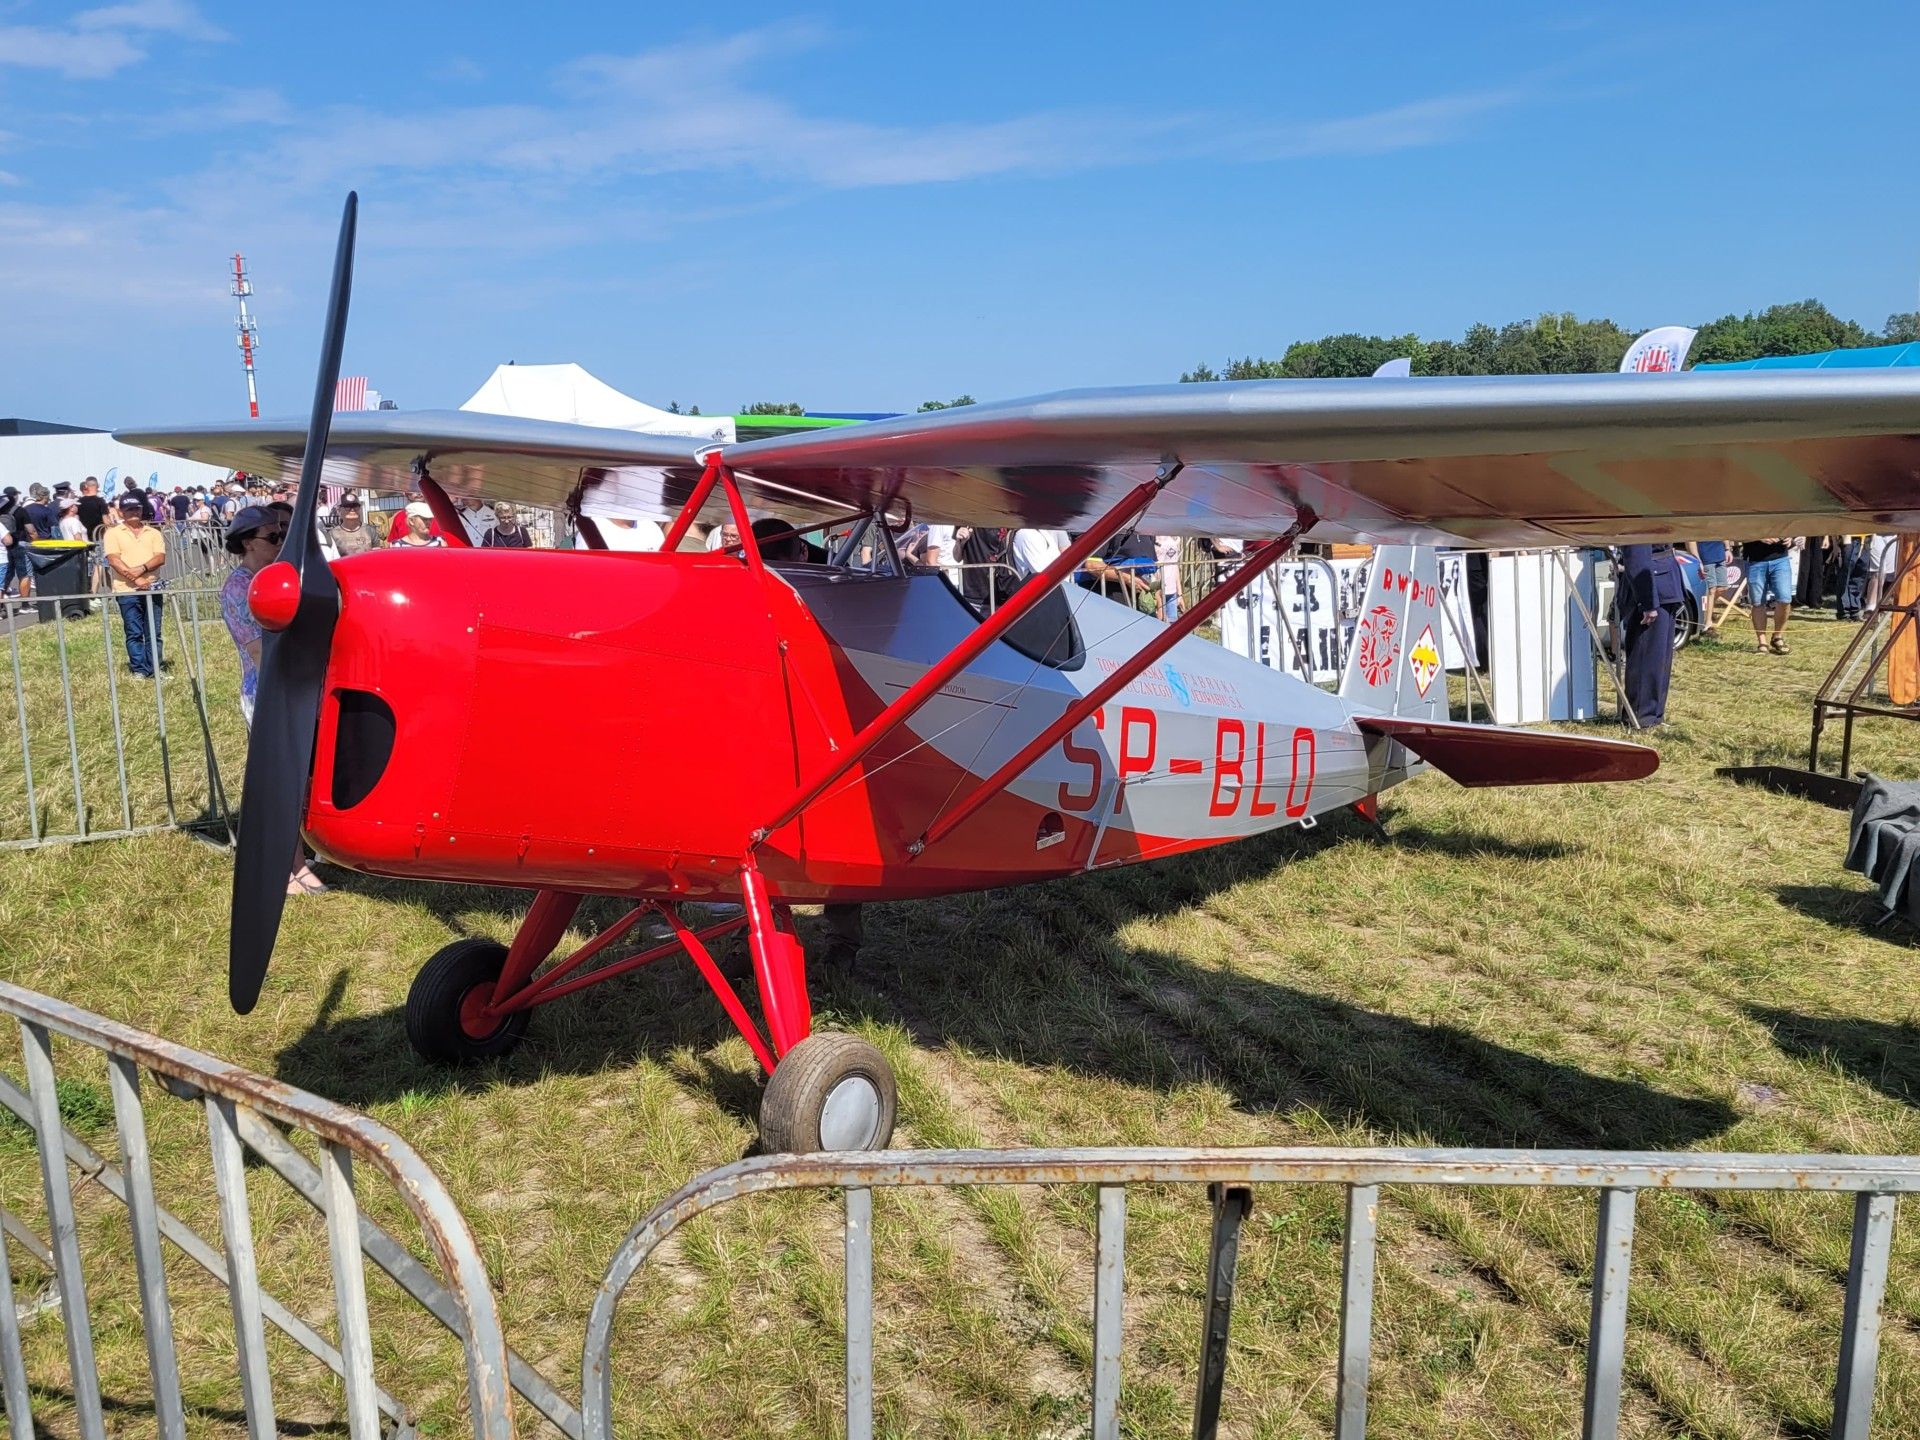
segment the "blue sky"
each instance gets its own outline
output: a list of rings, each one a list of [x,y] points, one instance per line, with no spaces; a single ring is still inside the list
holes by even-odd
[[[458,403],[501,361],[576,361],[639,398],[726,410],[753,400],[797,400],[814,408],[897,409],[967,391],[985,400],[1075,385],[1171,381],[1186,367],[1337,330],[1455,332],[1563,307],[1649,327],[1814,295],[1869,326],[1916,304],[1920,233],[1911,100],[1920,6],[1230,5],[731,7],[725,15],[620,4],[242,6],[147,0],[83,8],[0,0],[0,413],[99,424],[213,420],[245,413],[225,257],[244,250],[255,278],[263,409],[293,415],[308,404],[333,229],[345,190],[362,193],[361,247],[346,365],[410,409]]]

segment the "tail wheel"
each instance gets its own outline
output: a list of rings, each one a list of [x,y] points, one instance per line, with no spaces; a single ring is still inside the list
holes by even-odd
[[[502,1017],[488,1017],[484,1011],[502,971],[508,947],[490,939],[470,938],[453,942],[434,954],[419,971],[410,989],[405,1010],[405,1027],[409,1043],[422,1058],[435,1063],[453,1065],[493,1059],[511,1052],[523,1040],[530,1017],[525,1009]]]
[[[887,1061],[876,1047],[858,1036],[825,1031],[804,1039],[779,1060],[763,1096],[760,1117],[763,1148],[772,1154],[882,1149],[890,1142],[895,1124],[897,1097],[895,1078]]]

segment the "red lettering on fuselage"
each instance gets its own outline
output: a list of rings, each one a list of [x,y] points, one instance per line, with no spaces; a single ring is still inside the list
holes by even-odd
[[[1216,735],[1215,779],[1209,809],[1210,816],[1221,817],[1237,814],[1241,795],[1245,789],[1246,733],[1242,721],[1223,718],[1217,722]],[[1292,737],[1290,775],[1283,807],[1288,818],[1300,818],[1308,812],[1317,768],[1317,736],[1310,726],[1295,727]],[[1255,726],[1254,780],[1249,807],[1249,817],[1258,818],[1273,814],[1279,806],[1264,797],[1266,740],[1264,722]]]
[[[1074,812],[1090,811],[1096,805],[1103,781],[1105,760],[1104,749],[1097,742],[1084,746],[1077,743],[1070,732],[1062,742],[1064,755],[1069,762],[1086,765],[1090,768],[1085,794],[1076,793],[1065,780],[1058,786],[1057,803],[1061,809]],[[1103,728],[1105,711],[1097,708],[1092,717],[1096,730]]]
[[[1217,722],[1216,735],[1215,776],[1208,812],[1213,816],[1230,816],[1236,812],[1241,791],[1245,752],[1245,726],[1240,720],[1223,718]],[[1228,752],[1229,736],[1233,742],[1231,756]],[[1229,791],[1223,800],[1223,790]]]
[[[1157,745],[1157,712],[1145,707],[1123,707],[1121,712],[1118,769],[1117,773],[1122,784],[1129,775],[1151,772]],[[1134,737],[1143,728],[1145,737],[1144,751],[1134,748]],[[1115,810],[1118,814],[1122,798],[1120,790],[1116,789]]]
[[[1264,721],[1256,724],[1255,753],[1255,776],[1250,806],[1250,816],[1261,817],[1275,813],[1277,807],[1273,801],[1262,799],[1262,792],[1265,782],[1265,756],[1266,746]]]
[[[1310,727],[1301,726],[1294,730],[1292,748],[1292,770],[1286,798],[1285,813],[1289,818],[1298,818],[1306,813],[1310,801],[1317,765],[1317,741],[1315,731]],[[1305,752],[1305,784],[1301,785],[1301,762],[1303,745]]]

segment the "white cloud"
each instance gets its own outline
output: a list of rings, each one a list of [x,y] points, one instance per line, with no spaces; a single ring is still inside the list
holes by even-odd
[[[1220,153],[1251,159],[1277,159],[1349,154],[1377,154],[1443,143],[1463,137],[1484,116],[1523,103],[1530,95],[1521,87],[1449,95],[1400,105],[1354,116],[1307,122],[1289,126],[1261,126],[1221,138]]]
[[[126,123],[148,133],[165,134],[205,132],[260,126],[280,127],[291,124],[295,117],[295,110],[280,92],[266,87],[238,88],[221,87],[208,92],[202,97],[155,116],[128,117]]]
[[[255,173],[289,196],[390,177],[428,189],[451,180],[510,177],[552,192],[659,176],[751,176],[786,192],[942,183],[1011,175],[1052,175],[1184,157],[1259,162],[1328,155],[1381,153],[1459,139],[1486,115],[1525,99],[1519,89],[1443,96],[1330,120],[1242,123],[1218,114],[1146,115],[1116,111],[1058,110],[984,120],[901,126],[809,112],[775,93],[754,72],[766,62],[826,41],[818,27],[780,24],[715,40],[669,45],[626,56],[591,55],[561,67],[552,99],[399,111],[337,106],[308,116],[269,147]]]
[[[0,25],[0,66],[48,70],[70,79],[103,79],[146,58],[145,36],[166,35],[202,41],[219,41],[229,37],[209,22],[186,0],[129,0],[123,3],[82,11],[64,26]]]
[[[136,31],[172,34],[201,41],[223,41],[230,38],[227,33],[205,19],[194,5],[184,0],[128,0],[128,2],[89,9],[76,15],[72,23],[75,29],[86,31]]]
[[[146,52],[122,34],[31,26],[0,26],[0,66],[50,70],[70,79],[94,79],[107,77],[143,58]]]
[[[447,285],[450,268],[468,284],[539,296],[566,278],[551,258],[594,246],[657,241],[677,230],[831,191],[1062,174],[1203,157],[1235,164],[1388,152],[1461,138],[1496,111],[1527,99],[1518,89],[1442,96],[1334,119],[1251,123],[1230,115],[1062,109],[924,124],[891,123],[826,112],[779,94],[773,64],[831,37],[815,26],[784,25],[622,56],[588,56],[558,70],[552,90],[508,103],[463,105],[429,97],[416,109],[293,105],[275,88],[206,91],[161,113],[122,117],[116,124],[195,136],[193,170],[154,176],[119,194],[74,188],[57,203],[23,204],[47,196],[44,179],[0,202],[0,310],[40,328],[59,326],[79,294],[102,325],[118,310],[143,313],[156,324],[204,326],[225,313],[221,257],[241,248],[303,297],[323,280],[339,199],[350,186],[367,192],[363,250],[390,283]],[[180,0],[131,0],[86,11],[62,30],[0,27],[0,63],[33,63],[79,77],[106,74],[137,59],[155,34],[211,39],[218,33]],[[29,61],[23,31],[41,47]]]

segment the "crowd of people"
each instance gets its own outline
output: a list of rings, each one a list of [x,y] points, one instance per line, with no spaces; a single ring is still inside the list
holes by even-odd
[[[0,597],[30,598],[34,585],[25,547],[42,540],[102,544],[134,515],[143,527],[184,545],[200,571],[216,573],[227,535],[240,512],[248,508],[292,504],[292,485],[239,474],[224,484],[148,488],[125,476],[109,494],[97,477],[88,476],[77,484],[10,486],[0,492]],[[377,547],[428,548],[446,545],[446,537],[427,504],[389,499],[390,510],[376,509],[349,490],[327,507],[321,518],[320,538],[331,559]],[[488,548],[530,548],[539,543],[531,527],[512,504],[460,501],[457,508],[471,544]],[[114,574],[103,547],[97,586],[112,593]]]
[[[210,551],[222,526],[247,500],[248,484],[238,480],[225,486],[175,486],[171,490],[143,487],[131,475],[121,479],[116,490],[108,491],[97,477],[89,476],[75,486],[63,481],[50,491],[44,484],[30,484],[24,495],[13,485],[0,490],[0,596],[30,597],[33,584],[24,546],[40,541],[103,543],[107,536],[132,520],[142,527],[191,538]],[[115,574],[102,552],[103,580],[109,583]]]

